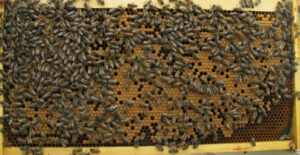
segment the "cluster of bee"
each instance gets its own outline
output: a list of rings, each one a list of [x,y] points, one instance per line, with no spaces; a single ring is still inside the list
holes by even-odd
[[[21,150],[23,154],[28,155],[30,154],[35,155],[43,155],[43,151],[42,148],[33,147],[23,146],[25,147],[20,147],[20,151]],[[98,154],[100,153],[100,149],[94,148],[90,148],[88,152],[84,152],[82,148],[75,148],[77,149],[73,149],[72,154],[73,155],[83,155]]]
[[[20,151],[21,150],[23,154],[28,155],[28,154],[37,155],[43,155],[43,153],[42,148],[38,148],[25,146],[24,147],[20,147]]]
[[[121,144],[138,146],[150,140],[161,152],[164,146],[168,146],[170,154],[178,152],[178,148],[186,149],[191,145],[195,148],[210,136],[216,142],[219,136],[218,130],[231,131],[238,130],[240,123],[247,121],[260,124],[267,115],[263,99],[266,96],[270,97],[272,106],[278,105],[282,100],[294,98],[292,91],[285,86],[296,70],[294,56],[292,26],[292,2],[278,2],[273,23],[267,26],[261,26],[253,12],[244,11],[240,8],[225,12],[220,6],[213,6],[208,11],[189,1],[171,0],[175,8],[160,0],[160,7],[154,6],[150,0],[139,10],[135,4],[128,4],[127,8],[120,7],[96,10],[91,8],[86,4],[84,9],[78,9],[71,5],[74,1],[51,0],[47,5],[35,0],[19,1],[5,3],[5,11],[0,40],[3,47],[2,59],[3,67],[1,71],[3,83],[2,93],[5,99],[1,103],[4,108],[3,122],[5,127],[4,135],[14,137],[6,142],[13,141],[19,145],[34,146],[73,146],[78,144],[113,145]],[[154,125],[154,132],[146,134],[143,120],[150,118],[148,111],[153,110],[159,117]],[[150,83],[137,98],[125,98],[132,94],[137,95],[136,90],[131,89],[135,85],[146,82]],[[193,69],[197,65],[202,67],[201,60],[211,64],[215,67],[208,73]],[[248,86],[245,92],[239,88],[233,91],[229,89],[232,82]],[[143,131],[130,131],[135,128],[141,127]],[[121,95],[126,99],[121,101],[116,97]],[[224,75],[225,69],[232,77]],[[144,111],[136,116],[137,111]],[[220,119],[216,114],[224,116]],[[141,84],[139,91],[144,88]],[[252,136],[251,141],[256,139]],[[128,79],[125,83],[123,79]]]
[[[240,4],[242,8],[253,8],[258,5],[260,4],[261,0],[256,0],[254,3],[253,0],[240,0]]]
[[[83,152],[82,148],[75,148],[77,149],[73,149],[72,154],[73,155],[77,155],[75,154],[81,155],[85,155],[96,154],[100,153],[100,150],[99,149],[91,148],[89,152]]]

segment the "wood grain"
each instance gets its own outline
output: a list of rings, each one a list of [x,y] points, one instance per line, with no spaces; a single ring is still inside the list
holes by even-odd
[[[257,142],[255,147],[253,146],[249,143],[240,143],[218,144],[207,144],[201,145],[196,149],[192,149],[191,147],[187,150],[183,151],[179,151],[180,154],[204,153],[208,153],[231,152],[236,152],[253,151],[276,150],[284,150],[289,148],[290,141],[271,141],[269,142]],[[168,149],[166,146],[163,152],[158,152],[154,146],[146,146],[144,147],[140,147],[136,148],[132,147],[98,147],[101,151],[100,155],[101,154],[118,155],[141,155],[139,154],[148,155],[155,155],[159,154],[161,155],[165,154],[169,154]],[[73,149],[72,147],[62,148],[48,147],[44,147],[43,151],[45,155],[66,155],[71,153]],[[4,148],[4,154],[7,155],[21,155],[21,152],[19,148],[15,147],[11,147],[7,148]],[[88,152],[90,148],[90,147],[84,147],[82,152]]]
[[[3,22],[4,6],[3,2],[1,5],[0,3],[0,13],[2,13],[2,16],[0,16],[0,24],[4,24],[1,22]],[[0,138],[0,155],[3,155],[3,136],[1,131]],[[1,103],[0,106],[0,116],[3,116],[3,107]],[[0,95],[0,101],[3,101],[4,98],[3,95]],[[0,64],[0,70],[4,69],[3,68],[3,64],[1,62]],[[0,53],[2,53],[3,49],[2,45],[1,47],[0,45]],[[0,88],[3,88],[3,84],[4,83],[0,82]],[[0,129],[4,128],[3,127],[3,126],[0,122]]]
[[[193,0],[194,3],[200,5],[203,9],[207,9],[211,8],[212,5],[218,5],[222,6],[223,9],[227,10],[231,10],[235,8],[240,7],[240,0]],[[110,8],[118,6],[127,6],[128,3],[133,3],[137,5],[139,6],[137,7],[143,7],[143,5],[149,0],[103,0],[105,1],[105,5],[104,6],[100,6],[97,2],[96,0],[89,0],[88,4],[89,4],[90,7],[95,8]],[[265,11],[274,11],[279,0],[261,0],[261,2],[259,5],[252,9],[244,9],[246,10]],[[73,4],[77,7],[80,8],[84,7],[84,0],[78,0]],[[158,6],[158,4],[156,0],[152,0],[153,4]],[[48,1],[46,0],[40,0],[41,2],[45,3]],[[168,2],[168,0],[163,1]],[[66,1],[68,0],[63,0]]]
[[[300,127],[300,102],[296,97],[295,99],[294,110],[293,110],[292,129],[291,134],[292,132],[292,138],[295,142],[295,149],[300,149],[300,133],[299,135]],[[295,74],[294,81],[295,88],[294,88],[296,92],[299,91],[300,91],[300,66],[298,66],[297,69],[298,70]],[[294,23],[297,24],[299,23],[298,13],[298,9],[297,0],[293,0],[293,8],[294,20],[295,18]],[[295,38],[294,47],[296,55],[296,59],[299,64],[300,62],[299,47],[299,39],[297,38]],[[293,34],[296,35],[296,27],[294,27],[293,30]],[[299,4],[299,0],[298,0],[298,4]]]

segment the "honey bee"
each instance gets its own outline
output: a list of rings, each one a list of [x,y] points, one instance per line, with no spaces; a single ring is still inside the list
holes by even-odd
[[[90,150],[91,153],[100,153],[100,149],[92,148]]]
[[[252,136],[250,141],[252,145],[252,146],[256,146],[255,138]]]

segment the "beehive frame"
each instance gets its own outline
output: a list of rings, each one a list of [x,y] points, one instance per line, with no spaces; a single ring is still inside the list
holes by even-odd
[[[255,147],[248,143],[236,143],[214,144],[207,144],[201,145],[196,149],[191,148],[184,151],[180,151],[180,153],[201,153],[224,152],[232,152],[253,151],[274,150],[278,150],[289,149],[290,141],[269,141],[267,142],[257,142]],[[101,153],[104,154],[159,154],[169,154],[166,148],[164,152],[158,152],[154,146],[144,146],[139,148],[129,147],[101,147]],[[296,144],[296,149],[300,149],[300,134],[297,132],[300,132],[300,118],[299,114],[300,110],[300,101],[296,100],[295,102],[294,109],[293,121],[292,130],[292,137]],[[212,0],[204,2],[194,2],[201,5],[204,9],[208,9],[212,4],[219,4],[226,10],[230,10],[234,8],[239,6],[239,0],[232,0],[224,2],[216,0]],[[262,3],[253,10],[257,11],[273,11],[276,5],[278,0],[262,0]],[[66,148],[50,147],[45,147],[43,150],[45,154],[54,154],[54,153],[58,155],[63,154],[71,154],[73,147]],[[0,155],[21,154],[21,152],[18,147],[3,147],[3,138],[1,134],[0,139]],[[120,2],[118,1],[106,1],[105,7],[112,7],[120,5],[124,6],[128,3],[134,3],[141,7],[144,1],[125,0]],[[300,91],[300,72],[297,72],[294,79],[295,91]],[[295,23],[298,23],[298,18],[297,1],[293,0],[293,11],[295,19]],[[295,44],[296,58],[299,63],[300,61],[298,52],[297,39],[295,39]],[[90,6],[98,7],[95,0],[90,0]],[[82,7],[83,5],[82,1],[75,3],[76,7]],[[0,12],[4,12],[4,7],[2,3],[0,6]],[[0,116],[3,112],[2,106],[0,106]],[[89,150],[89,147],[84,147],[83,151]],[[3,96],[1,96],[0,100],[3,100]],[[40,0],[44,2],[48,0]],[[1,47],[0,52],[3,52]],[[0,68],[3,67],[0,63]],[[298,66],[298,71],[300,68]],[[2,87],[2,83],[0,86]]]

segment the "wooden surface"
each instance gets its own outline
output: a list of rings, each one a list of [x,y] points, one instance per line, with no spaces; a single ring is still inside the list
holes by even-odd
[[[191,148],[191,147],[187,150],[178,152],[183,154],[194,153],[207,153],[230,152],[259,151],[272,150],[284,150],[289,148],[291,141],[271,141],[267,142],[257,142],[255,147],[248,143],[240,143],[218,144],[207,144],[201,145],[196,149]],[[151,146],[146,146],[144,147],[135,148],[133,147],[99,147],[101,151],[101,154],[117,155],[124,154],[137,155],[141,154],[145,155],[164,154],[169,154],[167,148],[164,149],[164,152],[158,152],[155,147]],[[212,4],[218,4],[222,6],[226,10],[230,10],[234,8],[239,7],[239,0],[230,0],[223,1],[219,0],[199,1],[199,0],[194,3],[200,4],[202,8],[206,9],[210,8]],[[293,122],[294,122],[292,130],[294,140],[300,141],[300,102],[298,99],[295,103],[295,107],[294,111]],[[108,8],[118,6],[125,6],[129,3],[133,2],[140,7],[144,4],[145,0],[123,0],[119,1],[115,0],[105,0],[106,4],[107,5],[103,6]],[[43,147],[44,154],[49,155],[63,155],[70,154],[73,148],[71,147],[64,148],[54,147]],[[262,0],[261,4],[253,9],[256,11],[274,11],[277,4],[278,0]],[[0,136],[0,155],[18,155],[22,153],[18,147],[3,147],[3,138],[1,133]],[[295,90],[300,91],[300,72],[297,72],[295,76]],[[94,8],[99,8],[100,6],[96,4],[96,0],[90,0],[89,5]],[[83,0],[75,3],[75,7],[83,7]],[[297,7],[297,0],[293,0],[294,3],[294,12],[298,13],[298,10],[295,10]],[[295,48],[297,54],[298,52],[297,40],[295,40]],[[3,114],[3,109],[0,104],[0,116],[4,115]],[[88,152],[89,146],[82,149],[86,152]],[[296,143],[296,148],[300,149],[300,143]],[[3,5],[0,5],[0,12],[4,10]],[[0,62],[0,69],[4,68]],[[0,101],[3,100],[3,96],[0,96]],[[294,17],[298,20],[298,14]],[[46,2],[48,0],[41,0],[42,2]],[[2,48],[0,48],[0,52],[2,52]],[[0,87],[2,87],[1,83]]]
[[[298,16],[299,16],[298,6],[297,3],[298,5],[298,0],[293,0],[293,5],[294,3],[293,7],[294,23],[296,23],[292,26],[294,26],[293,31],[293,35],[296,36],[296,29],[300,27],[298,26],[299,27],[294,27],[299,24],[299,20]],[[294,47],[296,55],[296,59],[300,59],[299,54],[300,51],[299,48],[298,44],[299,46],[298,38],[295,38]]]
[[[296,97],[295,101],[293,117],[293,120],[292,125],[293,123],[292,130],[292,137],[295,142],[295,147],[296,149],[300,149],[300,118],[300,99],[299,101]],[[298,72],[296,72],[295,77],[295,91],[300,91],[300,68],[298,65]],[[300,60],[297,60],[298,63],[300,63]]]
[[[194,4],[199,4],[202,8],[207,9],[211,8],[212,5],[218,5],[222,6],[223,9],[227,10],[231,10],[235,8],[240,7],[240,0],[193,0]],[[104,0],[106,5],[102,6],[102,7],[109,8],[110,8],[118,6],[127,6],[128,3],[133,3],[138,5],[138,7],[142,7],[148,0]],[[244,9],[246,10],[265,11],[274,11],[278,1],[281,1],[279,0],[261,0],[261,3],[253,9]],[[93,8],[97,8],[101,7],[96,1],[97,0],[89,0],[88,5]],[[84,0],[78,0],[73,4],[77,7],[82,8],[84,3]],[[157,0],[152,0],[153,4],[157,6]],[[41,2],[45,3],[48,1],[46,0],[40,0]],[[164,2],[168,2],[168,0],[163,0]],[[63,0],[66,1],[68,0]]]
[[[294,109],[293,113],[292,128],[291,134],[292,132],[292,138],[295,142],[295,149],[299,150],[300,148],[300,108],[300,99],[299,101],[296,97],[295,100]],[[300,66],[297,66],[297,70],[298,70],[295,74],[294,82],[295,88],[295,92],[300,91]],[[295,24],[299,24],[299,19],[297,0],[293,0],[294,5],[293,6],[293,11],[295,20],[294,21]],[[295,38],[294,49],[295,49],[296,57],[296,61],[300,64],[299,46],[299,39],[297,38]],[[296,27],[294,27],[293,32],[294,35],[296,35]],[[298,0],[298,4],[299,4],[299,0]]]
[[[257,151],[272,150],[284,150],[289,148],[290,141],[272,141],[268,142],[257,142],[255,147],[254,147],[249,143],[241,143],[219,144],[207,144],[201,145],[196,149],[192,149],[191,147],[187,150],[178,152],[181,154],[205,153],[231,152]],[[143,147],[139,147],[137,148],[131,147],[98,147],[101,151],[100,155],[101,154],[108,155],[149,155],[166,154],[170,154],[168,152],[168,148],[165,148],[163,152],[161,152],[157,151],[155,147],[151,146],[147,146]],[[70,147],[64,148],[45,147],[47,148],[43,148],[43,151],[45,155],[67,155],[71,153],[73,148]],[[21,152],[19,148],[15,147],[4,148],[4,155],[21,155]],[[84,152],[88,152],[90,147],[86,147],[82,149]]]
[[[1,132],[0,137],[0,155],[3,155],[3,136]],[[4,24],[2,23],[2,19],[4,11],[4,5],[2,4],[0,4],[0,13],[2,13],[2,16],[0,16],[1,20],[0,18],[0,24]],[[0,116],[3,116],[3,108],[1,103],[0,106]],[[3,64],[1,62],[0,64],[0,70],[4,69],[3,68]],[[3,95],[0,95],[0,101],[3,101]],[[0,49],[0,53],[2,53],[3,49],[1,45]],[[1,82],[0,84],[0,88],[3,88],[3,84]],[[0,130],[1,128],[2,130],[3,126],[0,122]]]

